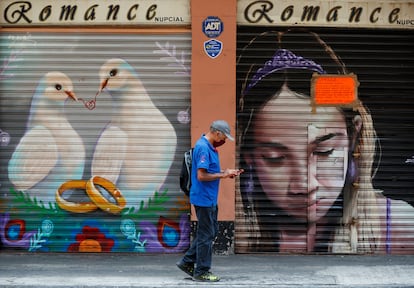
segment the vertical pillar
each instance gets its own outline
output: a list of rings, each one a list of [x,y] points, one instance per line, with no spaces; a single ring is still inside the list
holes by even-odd
[[[192,34],[192,66],[191,83],[192,87],[191,98],[191,137],[193,146],[203,132],[207,132],[212,121],[219,119],[226,120],[231,127],[232,135],[235,135],[236,115],[236,25],[237,0],[231,0],[191,0]],[[235,182],[233,178],[221,181],[219,200],[219,221],[235,221]],[[219,148],[220,161],[222,168],[235,168],[235,142],[227,141],[227,143]]]

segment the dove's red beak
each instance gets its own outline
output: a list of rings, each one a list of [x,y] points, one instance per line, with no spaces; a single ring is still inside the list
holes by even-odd
[[[74,92],[70,91],[65,91],[65,92],[68,96],[69,97],[73,99],[73,100],[77,102],[78,100],[78,99],[75,94]]]
[[[109,78],[106,78],[101,84],[100,88],[96,95],[97,97],[101,92],[102,94],[103,89],[105,89],[107,85]]]

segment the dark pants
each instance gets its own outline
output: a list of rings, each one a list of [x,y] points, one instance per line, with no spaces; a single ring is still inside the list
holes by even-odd
[[[217,206],[211,207],[205,207],[195,206],[196,213],[198,221],[197,231],[192,243],[189,249],[183,257],[182,262],[187,263],[195,263],[196,265],[194,273],[195,276],[199,276],[209,271],[211,267],[212,257],[212,248],[213,242],[218,232],[218,224],[217,219],[218,211]]]

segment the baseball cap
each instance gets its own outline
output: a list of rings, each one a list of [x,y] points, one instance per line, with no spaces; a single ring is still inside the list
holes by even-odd
[[[226,121],[222,120],[216,120],[211,124],[211,128],[212,128],[221,132],[226,136],[229,140],[234,141],[234,139],[230,134],[230,127],[228,123]]]

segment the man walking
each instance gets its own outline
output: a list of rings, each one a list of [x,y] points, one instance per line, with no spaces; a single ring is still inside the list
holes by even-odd
[[[192,277],[195,281],[216,282],[221,279],[217,276],[210,271],[212,259],[212,244],[218,232],[218,224],[217,220],[218,210],[217,206],[219,185],[220,179],[232,178],[241,174],[244,170],[232,169],[221,170],[217,148],[225,143],[226,139],[234,140],[230,133],[230,128],[227,122],[223,120],[216,120],[211,125],[209,131],[205,134],[197,141],[193,152],[191,177],[192,185],[190,191],[190,202],[194,205],[198,222],[196,234],[194,239],[189,249],[181,260],[176,264],[180,269]]]

